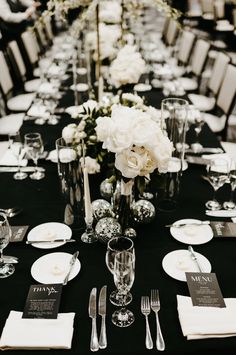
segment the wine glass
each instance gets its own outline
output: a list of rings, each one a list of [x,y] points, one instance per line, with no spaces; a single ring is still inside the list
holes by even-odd
[[[234,193],[236,186],[236,162],[234,161],[232,161],[229,173],[229,180],[231,189],[230,193],[230,197],[229,201],[225,201],[223,204],[223,208],[227,210],[231,210],[236,208],[236,204],[233,199]]]
[[[228,179],[228,173],[229,175],[228,168],[228,163],[225,159],[217,158],[215,159],[211,159],[208,165],[207,164],[208,179],[214,190],[214,192],[212,200],[207,201],[205,205],[209,210],[217,210],[221,209],[221,204],[217,201],[215,196],[218,189],[224,185],[224,184]]]
[[[9,137],[9,142],[10,148],[15,157],[17,158],[18,168],[17,172],[13,175],[13,178],[16,180],[22,180],[26,178],[27,178],[28,174],[22,171],[21,170],[21,162],[25,154],[25,152],[22,141],[21,142],[21,137],[19,132],[15,132],[14,134],[9,134],[8,139]]]
[[[133,241],[129,238],[125,237],[115,237],[111,239],[110,239],[107,245],[106,258],[106,264],[109,270],[113,275],[114,273],[114,264],[115,256],[118,252],[125,251],[131,252],[135,257],[134,245]],[[110,295],[109,299],[112,304],[119,306],[121,306],[124,301],[120,294],[117,290],[114,290]],[[128,292],[126,295],[125,305],[129,304],[132,300],[132,294]]]
[[[114,265],[114,272],[113,274],[114,278],[114,282],[118,290],[120,297],[122,301],[122,308],[115,311],[112,315],[112,322],[117,326],[122,327],[126,327],[130,325],[134,322],[134,314],[129,310],[125,308],[126,302],[126,296],[129,292],[133,284],[135,276],[135,258],[133,253],[126,251],[122,251],[115,254]]]
[[[24,139],[25,147],[27,152],[29,156],[34,162],[35,166],[35,170],[30,176],[31,179],[35,180],[39,180],[43,178],[44,178],[45,174],[38,169],[38,160],[39,156],[43,153],[44,149],[43,141],[40,133],[27,133],[29,134],[25,134]]]
[[[15,269],[13,265],[4,262],[3,254],[3,250],[8,244],[10,240],[11,236],[11,229],[7,219],[7,217],[4,213],[0,213],[0,278],[5,278],[13,274]]]
[[[203,147],[199,140],[199,136],[202,130],[203,124],[204,126],[205,121],[201,113],[199,112],[200,113],[195,116],[194,121],[195,125],[194,130],[196,134],[196,138],[195,142],[191,145],[192,150],[196,153],[201,152],[201,151]]]

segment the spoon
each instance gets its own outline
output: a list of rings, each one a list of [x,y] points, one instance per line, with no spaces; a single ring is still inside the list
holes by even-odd
[[[14,207],[12,208],[4,209],[0,209],[0,212],[2,212],[6,214],[8,218],[9,216],[10,218],[15,216],[22,212],[22,209],[18,207]]]
[[[11,264],[15,263],[18,263],[18,258],[14,256],[3,255],[3,259],[4,263],[13,263]]]

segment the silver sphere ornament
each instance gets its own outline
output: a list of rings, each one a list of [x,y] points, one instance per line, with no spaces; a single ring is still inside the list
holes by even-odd
[[[93,215],[96,220],[100,220],[101,218],[108,217],[112,217],[113,213],[111,204],[107,201],[103,199],[97,199],[92,202]]]
[[[131,209],[134,220],[138,223],[149,223],[154,219],[155,215],[155,208],[153,204],[150,201],[146,200],[138,200],[138,201],[133,203]]]
[[[101,219],[100,219],[96,225],[95,228],[95,233],[98,238],[98,240],[104,243],[106,243],[112,238],[121,236],[122,231],[121,226],[118,221],[114,218],[110,217],[105,217]]]
[[[130,228],[126,228],[124,232],[124,236],[132,239],[136,238],[137,234],[135,230],[136,229]]]
[[[107,200],[110,200],[113,194],[113,184],[109,182],[109,179],[105,179],[100,185],[100,193],[103,198]]]

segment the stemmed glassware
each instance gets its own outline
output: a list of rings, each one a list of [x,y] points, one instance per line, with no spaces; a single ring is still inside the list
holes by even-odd
[[[115,311],[112,315],[112,322],[117,326],[122,327],[126,327],[130,325],[134,322],[134,314],[129,310],[125,307],[126,303],[126,296],[129,292],[133,284],[135,276],[135,258],[133,253],[126,251],[121,251],[115,255],[114,264],[114,272],[113,274],[114,278],[114,282],[117,288],[121,298],[122,302],[122,308]]]
[[[231,190],[230,194],[230,198],[229,201],[225,201],[223,204],[223,208],[227,210],[231,210],[236,208],[236,203],[235,203],[233,198],[235,189],[236,187],[236,162],[234,161],[232,161],[229,173],[229,179]]]
[[[17,158],[18,168],[17,172],[13,175],[13,178],[16,180],[23,180],[23,179],[27,178],[28,174],[22,171],[21,170],[21,163],[23,158],[25,154],[25,152],[23,144],[21,140],[21,137],[19,132],[15,132],[14,134],[9,134],[9,142],[10,148],[15,157]]]
[[[200,115],[196,115],[194,119],[195,126],[194,128],[196,135],[196,140],[191,146],[193,150],[193,151],[197,153],[201,151],[203,147],[201,143],[199,141],[199,136],[202,130],[203,124],[204,126],[205,121],[202,116],[201,113]]]
[[[28,155],[34,162],[35,166],[35,170],[30,176],[31,179],[35,180],[39,180],[43,178],[44,178],[45,174],[38,169],[38,162],[39,156],[43,153],[44,149],[43,141],[40,133],[29,133],[24,135],[24,142],[26,150]]]
[[[4,261],[3,254],[3,250],[8,244],[10,240],[11,236],[11,229],[6,216],[4,213],[0,213],[0,278],[5,278],[13,274],[15,270],[14,266],[12,264],[6,263]]]
[[[114,275],[114,270],[115,258],[116,254],[122,251],[126,251],[132,253],[135,259],[134,243],[130,238],[124,237],[115,237],[111,239],[110,239],[107,245],[106,258],[106,264],[110,272]],[[110,295],[109,299],[111,303],[115,305],[120,306],[124,304],[126,305],[130,303],[132,301],[132,297],[131,293],[127,292],[125,299],[124,301],[124,298],[119,291],[120,290],[114,290]]]
[[[228,163],[229,162],[224,159],[219,158],[215,159],[211,159],[208,165],[207,164],[208,179],[214,190],[214,192],[212,200],[207,201],[205,205],[209,210],[217,210],[221,209],[221,205],[216,199],[215,194],[216,196],[216,191],[226,183],[228,179],[229,170]]]

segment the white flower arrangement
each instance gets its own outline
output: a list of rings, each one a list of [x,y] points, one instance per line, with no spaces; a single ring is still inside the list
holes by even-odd
[[[141,75],[145,73],[146,67],[145,62],[142,58],[140,53],[136,51],[136,46],[126,45],[118,52],[117,56],[111,64],[109,72],[110,76],[110,80],[111,84],[118,88],[123,85],[130,84],[134,84],[138,82]]]
[[[96,159],[94,159],[88,156],[84,157],[86,158],[81,157],[80,160],[81,163],[83,168],[86,167],[89,174],[94,174],[100,172],[100,167],[99,163],[97,163]],[[84,161],[85,159],[85,163]]]
[[[157,168],[160,174],[167,172],[170,159],[173,148],[172,144],[166,135],[162,131],[158,124],[152,120],[148,114],[138,109],[115,104],[112,109],[111,117],[99,117],[97,120],[97,127],[95,128],[98,140],[103,141],[103,147],[109,151],[115,153],[115,166],[121,173],[123,177],[130,178],[134,178],[138,176],[145,176],[151,173]]]
[[[106,58],[113,59],[114,59],[118,51],[117,43],[121,36],[121,30],[119,26],[115,25],[107,25],[104,23],[100,23],[99,26],[99,32],[100,54],[100,59],[102,60]],[[87,48],[94,51],[94,60],[96,60],[97,56],[97,33],[96,31],[92,31],[87,33],[85,41]]]

